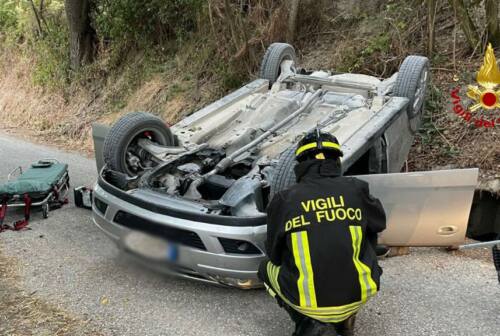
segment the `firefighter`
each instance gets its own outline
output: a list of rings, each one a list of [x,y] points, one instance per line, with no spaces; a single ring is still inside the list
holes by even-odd
[[[386,228],[386,217],[380,201],[370,195],[368,183],[353,177],[343,177],[340,158],[343,154],[335,137],[317,129],[304,136],[297,146],[295,172],[297,184],[276,194],[272,199],[267,210],[267,234],[266,249],[269,260],[262,263],[259,268],[259,276],[264,283],[268,291],[289,314],[296,326],[294,335],[352,335],[355,315],[364,303],[376,294],[380,287],[380,278],[382,271],[377,262],[376,254],[377,234]]]

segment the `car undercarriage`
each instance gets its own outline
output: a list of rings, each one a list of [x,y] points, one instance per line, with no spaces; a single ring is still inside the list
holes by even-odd
[[[166,146],[161,144],[162,134],[154,129],[142,130],[132,135],[124,159],[123,169],[114,169],[114,174],[127,174],[129,179],[126,189],[149,188],[160,193],[197,202],[206,208],[207,213],[232,216],[251,216],[262,215],[269,198],[278,190],[272,181],[283,153],[293,148],[297,140],[308,131],[317,127],[327,132],[334,132],[345,147],[355,140],[363,128],[373,128],[372,133],[380,133],[374,141],[363,139],[363,147],[374,145],[377,151],[363,170],[358,168],[358,173],[385,172],[389,170],[382,146],[385,141],[382,134],[403,108],[404,100],[388,94],[395,82],[395,76],[383,81],[369,76],[346,74],[333,75],[322,71],[299,75],[294,73],[289,62],[284,63],[281,76],[269,91],[269,81],[259,80],[249,84],[222,106],[207,113],[200,111],[170,128],[172,141]],[[356,162],[356,158],[364,148],[346,148],[344,167],[347,169]],[[371,125],[374,116],[387,116],[383,125]],[[397,145],[405,146],[404,142]],[[162,137],[169,138],[168,134]]]

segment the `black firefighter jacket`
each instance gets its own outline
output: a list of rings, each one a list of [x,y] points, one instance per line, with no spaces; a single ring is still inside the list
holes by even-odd
[[[386,228],[385,214],[381,203],[370,195],[367,182],[351,177],[340,176],[340,168],[334,160],[310,160],[299,164],[294,168],[298,183],[290,188],[280,192],[274,196],[268,207],[268,221],[266,249],[270,260],[263,271],[266,284],[273,294],[277,294],[289,305],[299,312],[324,322],[341,322],[353,314],[372,296],[378,291],[382,270],[378,265],[375,250],[377,234]]]

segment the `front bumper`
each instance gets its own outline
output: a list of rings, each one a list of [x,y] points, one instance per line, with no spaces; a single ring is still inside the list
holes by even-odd
[[[126,253],[138,261],[159,271],[199,281],[245,288],[253,288],[263,286],[257,277],[258,264],[265,259],[264,250],[264,243],[266,236],[266,225],[250,226],[242,226],[220,225],[175,217],[152,211],[122,199],[115,191],[126,193],[117,189],[112,193],[108,192],[98,184],[107,183],[101,179],[95,186],[93,195],[97,202],[93,202],[93,222]],[[190,232],[192,236],[198,236],[197,241],[199,246],[189,246],[178,241],[168,241],[167,244],[174,243],[177,247],[178,253],[175,262],[168,261],[167,255],[161,252],[163,239],[151,232],[144,232],[140,226],[130,226],[126,223],[117,223],[118,214],[128,213],[132,218],[143,219],[160,230],[173,230],[185,232]],[[254,245],[259,250],[252,254],[227,253],[219,238],[248,242]],[[142,239],[140,248],[131,243],[136,235]],[[107,184],[106,189],[115,188]]]

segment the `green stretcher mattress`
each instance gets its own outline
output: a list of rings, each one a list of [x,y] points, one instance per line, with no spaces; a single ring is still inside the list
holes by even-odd
[[[16,195],[28,194],[32,197],[40,197],[48,194],[68,171],[68,165],[66,164],[53,162],[39,162],[33,164],[15,180],[0,184],[0,198],[9,197]]]

